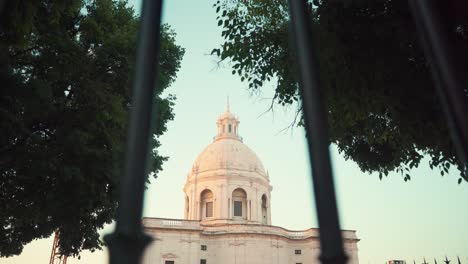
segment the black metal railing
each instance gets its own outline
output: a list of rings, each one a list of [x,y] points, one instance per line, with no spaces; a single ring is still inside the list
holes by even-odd
[[[122,264],[139,263],[143,251],[149,240],[143,233],[141,223],[144,187],[147,170],[147,162],[149,153],[150,123],[150,116],[152,108],[153,89],[155,85],[157,55],[159,46],[159,30],[161,15],[161,0],[143,0],[142,21],[140,31],[131,119],[127,147],[125,172],[121,181],[121,192],[116,229],[112,235],[106,237],[110,252],[110,264]],[[344,253],[337,209],[329,151],[327,117],[325,103],[321,94],[317,65],[315,58],[309,22],[309,15],[306,9],[306,0],[289,0],[292,31],[300,74],[299,84],[312,171],[312,175],[319,226],[321,249],[320,260],[324,263],[344,264],[347,258]],[[448,54],[449,49],[438,21],[435,8],[426,0],[410,0],[413,14],[421,36],[426,40],[426,56],[431,59],[432,72],[437,84],[455,140],[458,144],[462,160],[466,162],[468,130],[465,120],[468,116],[467,106],[463,104],[463,99],[460,79]]]
[[[300,76],[299,85],[302,102],[302,107],[310,160],[312,169],[312,177],[319,228],[321,251],[320,260],[325,264],[345,264],[347,258],[344,252],[335,194],[329,149],[328,126],[326,108],[320,88],[319,73],[313,46],[310,22],[311,21],[307,10],[306,1],[299,0],[289,0],[289,5],[291,20],[291,26],[296,58]]]
[[[152,103],[154,99],[154,87],[157,82],[158,60],[162,0],[144,0],[142,8],[142,18],[139,35],[133,92],[127,148],[124,173],[120,182],[120,195],[115,232],[105,237],[110,253],[110,263],[139,263],[144,249],[151,239],[143,233],[141,223],[145,183],[148,172],[148,163],[150,147]],[[157,113],[158,108],[156,105],[154,111]]]

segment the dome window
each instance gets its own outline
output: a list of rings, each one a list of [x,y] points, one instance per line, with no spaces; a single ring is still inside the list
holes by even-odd
[[[264,224],[268,224],[267,215],[267,198],[265,194],[263,194],[262,197],[262,206],[261,204],[262,212],[262,223]]]
[[[234,216],[241,217],[242,217],[242,201],[234,201]]]
[[[246,219],[247,205],[247,196],[246,192],[242,189],[238,188],[233,191],[232,197],[233,201],[233,216],[237,218],[241,217],[242,218]]]
[[[200,209],[201,220],[213,217],[213,194],[211,190],[207,189],[201,193],[200,198],[201,198]]]
[[[213,215],[213,202],[206,202],[206,215],[204,216],[208,217],[212,217]]]

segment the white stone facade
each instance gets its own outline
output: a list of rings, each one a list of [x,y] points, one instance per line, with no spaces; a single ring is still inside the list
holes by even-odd
[[[294,264],[298,263],[307,264],[318,264],[320,249],[318,230],[314,228],[301,231],[292,231],[276,226],[256,224],[228,224],[206,225],[199,221],[155,218],[144,218],[143,222],[147,234],[153,237],[153,243],[148,246],[144,258],[144,264],[168,264],[171,260],[175,264],[199,264],[204,259],[206,263],[245,264]],[[349,258],[348,264],[359,264],[357,252],[357,240],[355,231],[343,231],[343,237],[345,244],[345,251]]]
[[[154,241],[145,252],[143,264],[200,264],[214,263],[233,264],[318,264],[320,248],[318,229],[313,228],[301,231],[292,231],[271,225],[271,193],[272,189],[268,175],[257,155],[243,143],[238,133],[239,121],[229,110],[229,104],[227,111],[217,119],[218,133],[213,143],[206,147],[196,159],[184,185],[185,201],[184,220],[156,218],[143,218],[144,231],[152,237]],[[357,245],[358,240],[354,231],[343,231],[343,237],[350,264],[358,264]]]

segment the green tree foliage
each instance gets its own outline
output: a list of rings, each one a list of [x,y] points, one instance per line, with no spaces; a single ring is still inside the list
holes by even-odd
[[[65,255],[77,255],[84,249],[95,251],[101,247],[98,230],[114,219],[117,203],[118,176],[121,172],[128,120],[128,111],[131,106],[130,94],[134,67],[139,19],[125,1],[99,0],[24,0],[7,2],[0,23],[0,196],[0,256],[10,256],[20,254],[24,245],[35,239],[48,237],[57,229],[60,234],[60,248]],[[185,50],[175,44],[175,33],[166,25],[162,25],[160,75],[154,101],[160,108],[157,129],[154,133],[151,172],[156,173],[162,169],[162,162],[168,158],[160,155],[156,150],[159,145],[157,138],[167,130],[166,123],[174,117],[172,109],[175,97],[171,95],[162,97],[161,93],[173,83]]]
[[[451,166],[456,166],[460,172],[459,183],[463,179],[468,180],[465,167],[458,161],[431,77],[406,1],[383,0],[379,1],[324,1],[309,3],[316,52],[320,68],[321,83],[327,100],[330,140],[346,158],[355,161],[364,172],[377,172],[380,178],[392,171],[400,172],[405,181],[410,179],[409,171],[420,164],[423,156],[430,157],[430,168],[437,167],[442,175],[446,174]],[[282,105],[300,104],[293,51],[289,45],[289,20],[287,0],[226,0],[216,2],[214,6],[218,15],[218,26],[222,28],[223,43],[211,53],[232,64],[232,73],[239,76],[253,90],[260,89],[266,82],[273,83],[275,90],[274,101]],[[468,16],[454,15],[446,25],[452,36],[451,42],[458,47],[460,61],[466,63],[468,59]],[[453,8],[448,1],[442,8]],[[302,119],[297,123],[302,126]],[[464,64],[463,69],[468,69]]]

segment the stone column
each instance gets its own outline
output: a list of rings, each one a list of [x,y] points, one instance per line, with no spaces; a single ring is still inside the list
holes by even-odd
[[[250,214],[251,209],[250,206],[250,199],[246,199],[246,219],[249,220],[251,219]],[[246,197],[249,198],[249,197],[250,196]]]
[[[255,190],[253,203],[252,208],[253,215],[252,220],[255,221],[259,222],[259,218],[260,219],[262,218],[259,216],[259,212],[260,213],[261,216],[261,212],[258,211],[261,210],[261,206],[259,206],[259,201],[258,197],[259,195],[258,191],[258,187],[255,183]],[[261,224],[261,221],[260,222]]]
[[[227,188],[227,183],[225,182],[222,186],[222,201],[221,199],[222,205],[222,218],[224,219],[228,219],[229,217],[229,202],[228,197],[229,199]]]
[[[267,202],[267,223],[270,225],[272,225],[271,219],[271,193],[269,198],[269,196],[267,196],[268,201]]]

